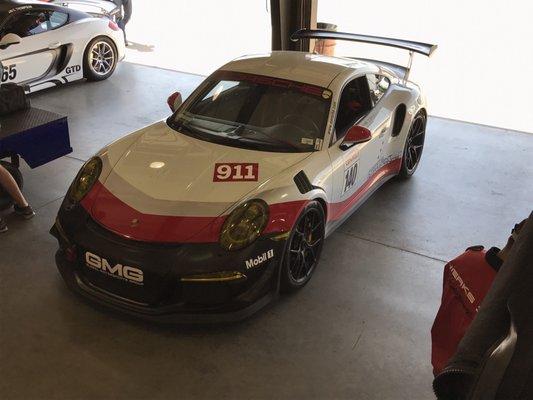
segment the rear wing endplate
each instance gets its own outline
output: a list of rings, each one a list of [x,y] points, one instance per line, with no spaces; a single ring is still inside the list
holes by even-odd
[[[437,45],[420,42],[398,39],[374,36],[332,31],[324,30],[301,29],[291,35],[291,40],[296,41],[302,39],[326,39],[350,41],[373,44],[403,49],[409,51],[410,56],[404,79],[407,80],[412,63],[413,54],[418,53],[430,57],[437,48]]]

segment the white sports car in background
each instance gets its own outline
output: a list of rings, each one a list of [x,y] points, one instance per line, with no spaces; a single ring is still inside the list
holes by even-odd
[[[241,318],[261,308],[279,293],[297,290],[309,281],[318,263],[324,239],[380,186],[392,177],[410,178],[419,164],[424,142],[427,114],[425,100],[418,86],[407,80],[407,69],[389,64],[287,51],[258,56],[247,56],[228,63],[206,79],[182,105],[179,93],[169,96],[172,116],[109,144],[83,166],[68,191],[51,232],[60,241],[56,261],[63,278],[73,290],[94,301],[131,314],[161,321],[222,321]],[[422,43],[322,31],[299,31],[294,38],[339,38],[393,46],[428,55],[437,47]]]
[[[64,84],[85,78],[89,80],[103,80],[112,75],[118,62],[125,56],[124,34],[115,22],[107,18],[99,18],[80,11],[38,1],[27,1],[5,0],[0,3],[0,60],[3,65],[1,82],[12,82],[26,86],[30,92]]]

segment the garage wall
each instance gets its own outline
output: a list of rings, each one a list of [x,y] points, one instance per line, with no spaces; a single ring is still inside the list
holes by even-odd
[[[318,21],[337,23],[339,31],[344,31],[425,41],[438,44],[439,48],[430,59],[420,56],[415,57],[412,78],[423,85],[427,95],[431,114],[439,116],[533,133],[533,22],[533,2],[522,0],[504,2],[491,0],[482,0],[434,2],[415,0],[404,2],[389,0],[370,2],[343,0],[318,0]],[[337,54],[368,57],[383,57],[390,61],[407,61],[407,54],[398,50],[378,51],[368,46],[343,43],[336,46]]]

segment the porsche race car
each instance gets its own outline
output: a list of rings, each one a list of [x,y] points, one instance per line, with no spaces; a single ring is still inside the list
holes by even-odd
[[[108,18],[99,18],[77,10],[37,1],[4,0],[0,4],[0,60],[3,65],[1,76],[1,83],[10,82],[23,85],[31,92],[79,80],[85,78],[93,81],[106,79],[112,75],[118,62],[124,58],[125,52],[124,34],[115,22]]]
[[[68,191],[51,232],[60,241],[55,261],[69,288],[95,302],[126,313],[158,321],[197,322],[236,320],[252,314],[283,292],[293,292],[307,284],[318,265],[324,240],[381,185],[395,176],[409,178],[418,167],[424,143],[427,114],[426,103],[419,87],[407,79],[408,69],[384,63],[298,52],[283,51],[257,56],[246,56],[228,63],[208,77],[183,103],[178,92],[167,99],[173,113],[170,117],[124,137],[102,149],[83,166]],[[338,37],[405,48],[429,56],[437,46],[393,39],[334,33]],[[318,38],[326,32],[299,31],[294,38]]]

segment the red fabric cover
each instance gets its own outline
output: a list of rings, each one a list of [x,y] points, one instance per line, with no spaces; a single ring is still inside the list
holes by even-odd
[[[475,249],[467,249],[463,254],[451,261],[444,268],[442,301],[431,331],[432,339],[432,363],[435,375],[442,371],[448,361],[455,353],[458,345],[476,314],[482,301],[490,288],[496,274],[495,270],[487,262],[485,258],[486,251],[481,248]]]

